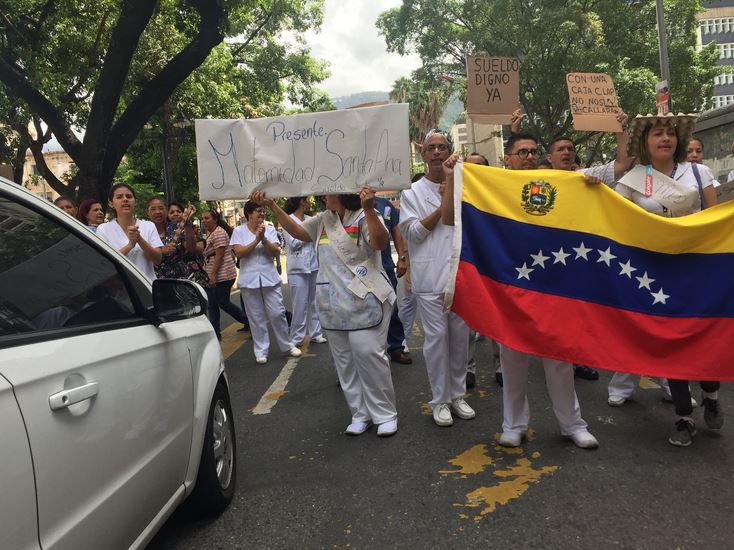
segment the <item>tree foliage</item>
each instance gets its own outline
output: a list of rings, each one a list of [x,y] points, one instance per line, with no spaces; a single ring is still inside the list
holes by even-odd
[[[403,54],[414,51],[424,60],[422,70],[435,76],[448,74],[464,78],[466,55],[486,54],[521,58],[521,102],[529,118],[529,128],[546,144],[557,134],[573,134],[565,76],[568,72],[605,72],[613,77],[622,108],[631,115],[652,111],[654,107],[655,84],[659,79],[659,60],[654,0],[546,0],[539,2],[528,0],[446,0],[440,3],[421,0],[404,0],[402,6],[382,13],[377,24],[384,36],[389,50]],[[670,87],[675,111],[699,112],[712,91],[713,79],[721,70],[714,65],[718,55],[712,44],[696,52],[696,13],[701,9],[699,0],[665,0],[665,7],[671,75]],[[576,134],[577,139],[589,139],[589,135]]]
[[[431,81],[432,76],[419,70],[414,73],[414,79],[402,78],[396,80],[390,93],[390,99],[395,102],[409,103],[409,135],[412,142],[421,142],[429,130],[437,126],[451,94],[451,87],[446,81],[440,80]]]
[[[276,109],[284,98],[309,105],[322,99],[312,86],[326,76],[324,65],[312,59],[299,37],[303,30],[321,25],[323,0],[0,0],[0,125],[8,130],[13,105],[6,109],[7,98],[14,97],[37,132],[35,138],[24,128],[11,127],[18,137],[28,140],[40,173],[58,193],[103,197],[131,145],[142,135],[141,148],[151,149],[149,138],[166,141],[183,122],[199,117],[250,116]],[[41,148],[54,135],[78,169],[67,184],[55,177],[44,163]],[[285,31],[293,31],[295,39],[286,45],[278,40]],[[76,137],[73,129],[83,129],[83,138]],[[126,178],[140,170],[125,169]]]

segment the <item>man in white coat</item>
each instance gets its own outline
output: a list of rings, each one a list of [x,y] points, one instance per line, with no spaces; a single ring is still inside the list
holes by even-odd
[[[454,228],[441,223],[441,192],[444,180],[443,163],[452,152],[452,145],[447,135],[437,130],[431,130],[423,141],[422,156],[426,169],[426,175],[401,194],[401,210],[399,228],[408,245],[410,252],[412,291],[416,295],[424,330],[424,344],[423,351],[433,398],[429,403],[433,410],[433,420],[439,426],[451,426],[453,422],[452,411],[462,419],[475,418],[475,412],[464,400],[465,382],[469,343],[469,329],[462,319],[452,312],[443,312],[444,291],[447,285]]]
[[[518,447],[528,430],[530,417],[527,393],[528,373],[532,356],[504,345],[500,344],[500,361],[503,372],[503,431],[498,444],[507,447]],[[540,358],[545,372],[546,383],[553,409],[561,428],[561,433],[572,440],[579,447],[589,449],[598,447],[598,440],[587,430],[587,424],[581,416],[580,407],[575,390],[573,364],[549,358]],[[504,161],[507,168],[515,170],[529,170],[537,168],[540,154],[536,138],[530,134],[519,133],[510,135],[505,150]],[[453,179],[450,179],[445,192],[442,220],[447,224],[454,225],[453,194]],[[600,179],[586,174],[587,183],[600,183]],[[454,157],[447,164],[447,171],[453,170]]]

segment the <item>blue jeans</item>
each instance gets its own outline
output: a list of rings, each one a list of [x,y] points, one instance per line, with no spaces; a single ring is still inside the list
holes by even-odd
[[[218,338],[221,338],[220,321],[220,308],[240,323],[247,324],[248,320],[243,310],[230,301],[230,292],[235,280],[217,282],[214,288],[208,286],[206,290],[208,297],[208,316]]]

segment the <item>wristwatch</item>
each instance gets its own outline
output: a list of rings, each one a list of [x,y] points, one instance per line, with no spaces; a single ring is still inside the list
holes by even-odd
[[[403,255],[398,258],[398,261],[407,261],[407,256],[405,255]]]

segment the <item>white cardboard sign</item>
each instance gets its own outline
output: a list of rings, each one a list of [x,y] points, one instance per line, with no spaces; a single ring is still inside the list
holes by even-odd
[[[270,197],[284,197],[356,192],[362,186],[369,185],[375,189],[401,189],[410,187],[411,168],[409,159],[408,104],[391,104],[380,106],[249,120],[195,120],[200,198],[204,200],[238,199],[246,197],[255,190],[265,190]]]

